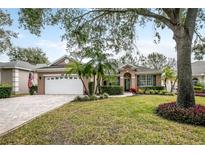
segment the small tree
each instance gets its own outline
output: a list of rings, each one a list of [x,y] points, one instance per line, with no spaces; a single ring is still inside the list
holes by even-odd
[[[9,52],[10,50],[11,48],[12,50],[12,44],[11,40],[12,38],[16,38],[17,36],[17,34],[16,33],[9,30],[6,30],[5,27],[7,26],[11,26],[12,24],[12,18],[11,20],[10,15],[1,10],[0,11],[0,54],[4,52],[5,54],[5,52]]]
[[[32,64],[41,64],[45,63],[47,64],[49,63],[48,58],[47,58],[45,53],[41,50],[43,49],[37,48],[25,48],[15,47],[14,49],[10,51],[7,55],[9,56],[11,62],[12,61],[18,61],[16,60],[24,61],[28,62]]]
[[[174,68],[176,68],[176,60],[173,58],[168,58],[164,55],[156,52],[154,52],[150,54],[146,57],[144,57],[144,61],[143,65],[147,67],[159,70],[161,70],[165,67],[168,66]]]
[[[85,68],[86,65],[83,65],[83,64],[79,62],[74,60],[74,61],[68,64],[67,67],[66,73],[69,74],[77,74],[79,77],[82,83],[85,90],[85,93],[88,94],[88,91],[84,81],[83,78],[87,76],[87,73],[88,75],[86,68],[85,70],[86,66]]]
[[[162,76],[164,80],[165,87],[167,90],[167,81],[170,80],[171,82],[171,93],[172,91],[173,87],[172,89],[174,83],[175,86],[176,81],[176,77],[175,72],[171,67],[167,66],[165,67],[164,67],[163,71]],[[175,80],[174,81],[174,82],[171,81]]]

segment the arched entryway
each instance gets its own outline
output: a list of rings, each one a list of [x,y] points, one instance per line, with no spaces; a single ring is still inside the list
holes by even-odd
[[[125,91],[129,91],[131,87],[131,74],[129,73],[125,73],[124,76],[124,89]]]
[[[198,82],[198,78],[194,77],[192,80],[193,85],[196,85]]]

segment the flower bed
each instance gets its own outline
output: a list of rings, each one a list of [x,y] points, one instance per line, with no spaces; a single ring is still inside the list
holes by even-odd
[[[86,96],[88,95],[83,96],[79,96],[75,97],[73,101],[71,102],[79,102],[92,101],[96,100],[105,99],[109,98],[109,94],[105,93],[103,93],[103,94],[98,96],[94,95],[90,95]]]
[[[171,102],[173,103],[167,103],[159,105],[157,109],[156,110],[157,114],[162,117],[167,119],[176,121],[184,123],[199,125],[201,125],[205,126],[205,106],[199,105],[195,105],[194,107],[186,108],[181,108],[176,105],[176,102]]]
[[[205,93],[195,93],[195,96],[198,96],[205,97]]]

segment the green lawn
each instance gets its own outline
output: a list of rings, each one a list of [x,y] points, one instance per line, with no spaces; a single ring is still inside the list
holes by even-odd
[[[205,127],[186,125],[188,124],[181,124],[163,119],[157,116],[154,112],[158,104],[166,102],[174,101],[176,97],[170,96],[134,96],[136,97],[118,98],[112,98],[104,100],[90,102],[72,103],[68,104],[56,110],[46,114],[38,118],[7,135],[0,138],[0,144],[205,144]],[[198,103],[205,105],[205,98],[201,97],[197,97],[196,99]]]

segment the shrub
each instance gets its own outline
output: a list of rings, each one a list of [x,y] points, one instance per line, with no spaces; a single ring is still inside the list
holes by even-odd
[[[145,91],[148,90],[164,90],[165,89],[164,86],[147,86],[145,87],[140,87],[140,89],[144,89]]]
[[[93,95],[94,93],[94,82],[90,82],[88,83],[89,95]]]
[[[88,98],[91,100],[97,100],[99,98],[95,95],[93,95]]]
[[[155,94],[155,90],[150,90],[150,94]]]
[[[168,92],[165,90],[160,90],[159,93],[160,95],[164,95]]]
[[[81,101],[89,101],[90,100],[89,96],[85,95],[87,96],[81,97]]]
[[[100,94],[99,99],[104,99],[104,97],[105,96],[101,95]]]
[[[9,98],[11,96],[12,90],[12,86],[6,84],[2,84],[1,86],[0,84],[0,98]]]
[[[109,94],[105,93],[103,93],[103,98],[109,98]]]
[[[80,101],[82,101],[82,98],[80,96],[76,96],[73,100],[73,102]]]
[[[123,87],[122,86],[112,85],[110,86],[101,86],[101,89],[102,93],[108,93],[110,95],[119,95],[123,94]]]
[[[138,93],[140,94],[144,94],[145,91],[144,90],[139,88]]]
[[[205,106],[197,105],[193,106],[195,107],[186,108],[182,108],[178,107],[176,103],[174,102],[170,103],[168,103],[159,105],[157,109],[156,108],[156,113],[160,116],[167,119],[172,120],[179,122],[186,123],[190,124],[201,125],[205,126]]]
[[[194,86],[194,91],[198,93],[199,92],[203,92],[203,87],[201,86]]]
[[[134,88],[131,88],[129,91],[134,94],[138,93],[136,92],[138,91]]]
[[[33,95],[33,94],[38,92],[38,86],[37,85],[33,85],[33,86],[29,88],[29,94],[32,95]]]

